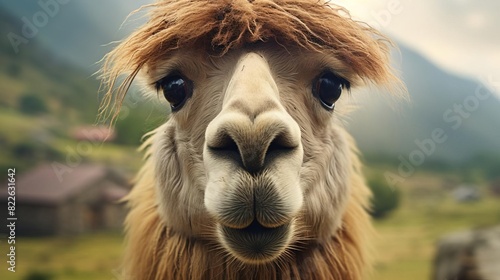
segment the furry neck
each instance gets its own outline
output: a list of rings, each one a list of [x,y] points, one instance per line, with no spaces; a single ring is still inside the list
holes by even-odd
[[[288,251],[287,255],[273,263],[260,265],[245,265],[227,254],[221,248],[207,240],[186,237],[169,229],[158,215],[153,178],[152,169],[146,164],[139,175],[137,183],[127,199],[131,209],[126,219],[127,245],[122,271],[124,279],[155,279],[159,280],[200,279],[264,279],[268,280],[279,279],[328,279],[357,280],[362,279],[368,265],[367,261],[365,236],[371,231],[371,225],[365,209],[369,194],[361,177],[356,172],[351,180],[353,190],[344,215],[342,227],[323,243],[315,243],[301,244],[300,249]]]

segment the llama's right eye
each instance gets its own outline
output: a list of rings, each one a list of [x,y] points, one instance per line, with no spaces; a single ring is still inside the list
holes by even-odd
[[[192,94],[192,83],[186,78],[179,74],[172,74],[160,80],[156,84],[157,91],[161,89],[165,98],[170,104],[172,111],[178,110],[183,106],[186,101]]]

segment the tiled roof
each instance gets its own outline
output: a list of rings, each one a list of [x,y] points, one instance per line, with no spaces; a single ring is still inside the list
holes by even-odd
[[[45,164],[23,174],[18,170],[19,175],[16,184],[16,202],[20,203],[27,202],[33,202],[43,204],[56,204],[64,201],[78,194],[86,189],[106,179],[113,183],[113,197],[119,196],[117,188],[123,188],[124,192],[127,193],[127,181],[122,175],[115,171],[106,167],[98,165],[82,165],[71,169],[58,178],[57,171],[58,169],[49,164]],[[5,198],[7,195],[7,190],[0,192],[0,198]],[[102,195],[108,196],[107,192]]]

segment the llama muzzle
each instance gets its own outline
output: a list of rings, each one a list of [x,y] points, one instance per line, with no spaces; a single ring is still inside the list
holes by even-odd
[[[230,253],[247,262],[258,262],[275,259],[290,242],[293,232],[293,220],[301,208],[303,200],[299,182],[299,175],[303,157],[303,151],[299,126],[281,105],[278,89],[266,60],[262,55],[255,53],[243,54],[238,62],[225,92],[222,110],[208,126],[205,137],[204,160],[208,181],[205,193],[205,205],[208,211],[215,219],[218,224],[218,231],[220,242]]]

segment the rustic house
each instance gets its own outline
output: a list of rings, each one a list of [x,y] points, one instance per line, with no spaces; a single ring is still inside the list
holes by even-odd
[[[16,223],[16,233],[22,235],[61,235],[76,234],[106,229],[120,229],[126,213],[125,206],[118,201],[127,194],[129,189],[128,181],[123,175],[116,171],[102,166],[84,165],[74,168],[60,181],[51,165],[43,165],[24,174],[19,171],[16,194],[16,215],[18,219]],[[6,201],[6,192],[1,192],[0,200]]]

